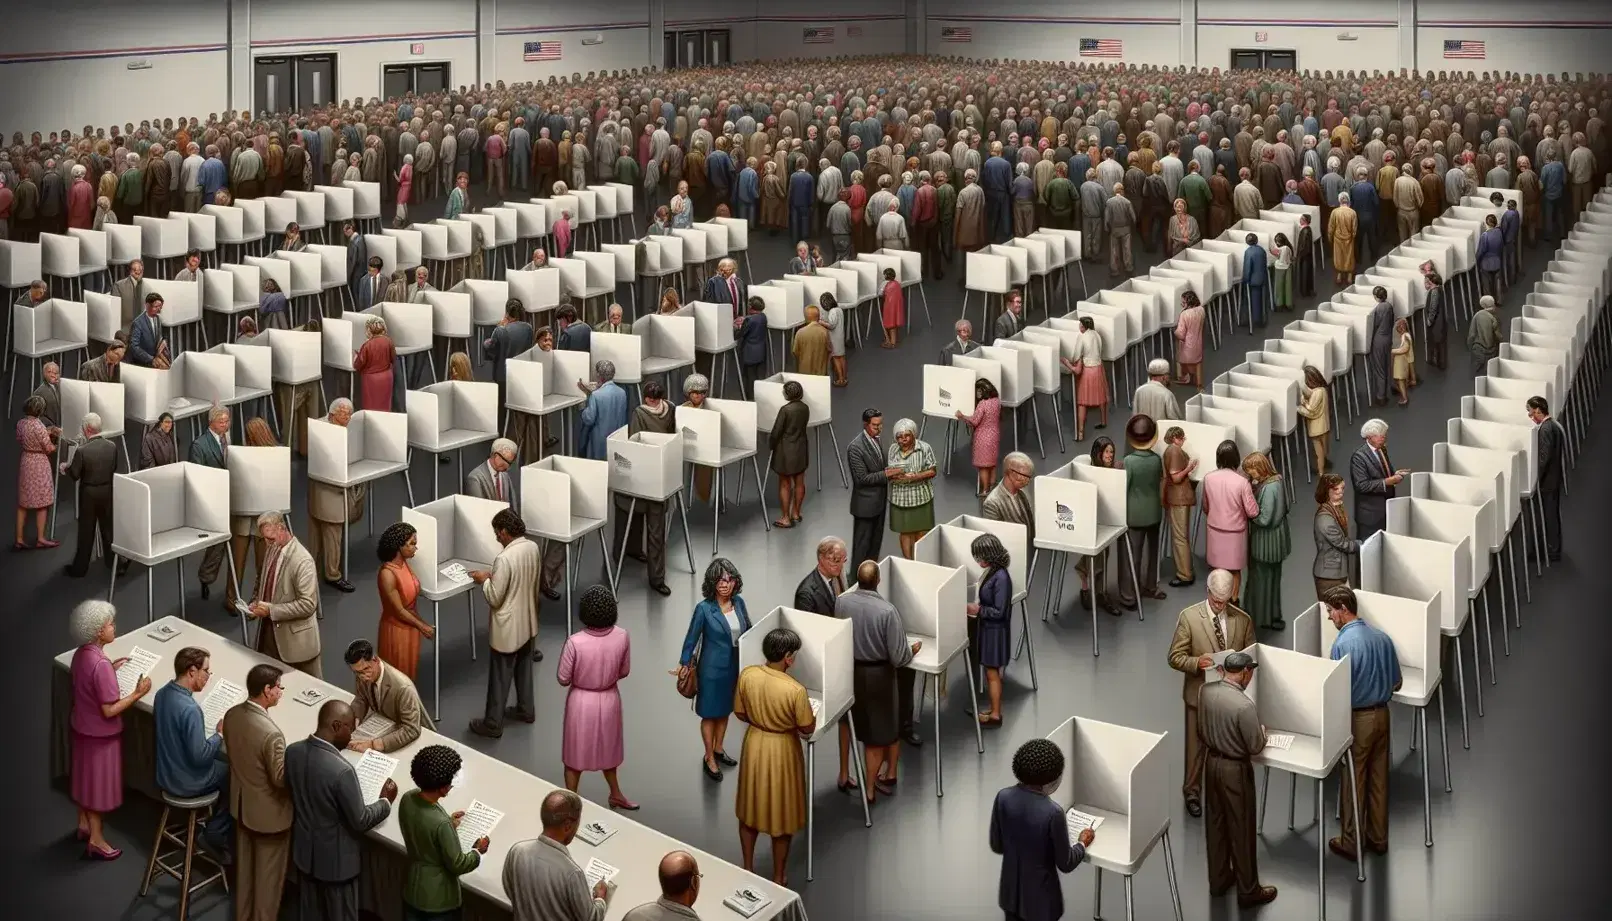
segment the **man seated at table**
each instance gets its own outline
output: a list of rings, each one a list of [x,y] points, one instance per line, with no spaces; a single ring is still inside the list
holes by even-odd
[[[347,747],[353,751],[362,752],[372,748],[380,752],[394,752],[412,743],[419,738],[422,728],[434,730],[434,725],[424,709],[415,685],[406,674],[382,662],[370,640],[361,639],[351,642],[344,654],[344,660],[356,677],[352,706],[355,727],[360,727],[372,712],[392,721],[392,727],[372,737],[354,740]]]
[[[684,921],[698,916],[692,908],[700,893],[701,876],[696,859],[686,851],[678,850],[666,854],[659,863],[657,872],[661,895],[655,902],[645,903],[630,910],[623,916],[623,921]]]
[[[183,647],[174,656],[175,678],[156,692],[153,701],[153,720],[155,736],[155,779],[159,790],[176,797],[189,798],[222,792],[227,786],[229,771],[228,763],[220,757],[223,743],[221,724],[209,727],[204,724],[203,708],[195,696],[205,688],[211,677],[209,652],[203,648]],[[232,850],[233,821],[222,797],[202,833],[202,842],[217,855],[228,855]]]
[[[255,598],[248,608],[249,616],[261,620],[256,647],[258,651],[317,678],[322,678],[320,633],[316,616],[319,604],[315,563],[311,555],[291,533],[282,513],[273,510],[259,516],[257,525],[260,536],[267,542],[269,548]]]
[[[511,847],[504,861],[502,884],[511,904],[513,921],[603,921],[611,888],[604,880],[590,887],[583,871],[569,852],[568,846],[575,838],[582,820],[583,802],[577,794],[566,790],[553,790],[543,800],[539,811],[543,830],[539,837],[518,842]]]
[[[343,543],[342,525],[362,520],[367,484],[360,484],[344,488],[309,480],[309,515],[312,534],[311,549],[320,562],[321,575],[326,583],[347,594],[355,590],[345,577],[342,568]],[[331,403],[326,421],[345,428],[353,415],[353,404],[345,398],[339,398]]]

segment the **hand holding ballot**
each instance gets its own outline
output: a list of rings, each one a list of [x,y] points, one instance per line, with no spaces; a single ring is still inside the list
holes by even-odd
[[[398,792],[397,782],[388,777],[382,785],[380,792],[380,798],[384,799],[389,803],[394,803]]]

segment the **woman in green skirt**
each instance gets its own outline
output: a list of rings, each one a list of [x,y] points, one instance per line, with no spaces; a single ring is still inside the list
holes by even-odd
[[[1291,552],[1291,537],[1287,519],[1289,511],[1284,485],[1266,455],[1260,452],[1252,452],[1244,457],[1241,468],[1249,478],[1260,510],[1258,516],[1249,521],[1249,574],[1243,597],[1243,606],[1258,628],[1281,630],[1286,626],[1282,616],[1281,593],[1282,564]]]
[[[916,542],[935,526],[932,481],[937,471],[935,457],[930,445],[917,439],[917,426],[911,419],[903,418],[896,423],[894,431],[895,443],[888,450],[888,467],[901,469],[900,473],[890,478],[890,529],[898,534],[903,556],[912,559]]]

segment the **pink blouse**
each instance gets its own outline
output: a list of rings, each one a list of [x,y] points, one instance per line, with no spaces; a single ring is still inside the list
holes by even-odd
[[[102,705],[115,703],[121,698],[116,674],[101,645],[93,642],[80,647],[75,653],[71,665],[73,700],[70,722],[72,731],[80,735],[95,737],[114,737],[120,735],[122,726],[121,716],[107,717],[103,715]]]
[[[1206,475],[1202,483],[1201,496],[1208,526],[1214,530],[1226,532],[1238,532],[1247,530],[1248,520],[1259,515],[1259,506],[1253,494],[1249,481],[1237,470],[1218,469]]]

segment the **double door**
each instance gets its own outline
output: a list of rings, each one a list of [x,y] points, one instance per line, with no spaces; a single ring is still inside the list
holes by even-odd
[[[664,48],[666,67],[683,69],[726,65],[731,63],[730,44],[730,31],[725,29],[666,31]]]
[[[1296,70],[1296,52],[1292,50],[1234,49],[1231,53],[1231,68],[1235,70],[1245,69],[1286,70]]]
[[[400,98],[410,93],[418,95],[443,92],[449,89],[450,67],[448,62],[427,62],[425,63],[389,64],[383,66],[382,83],[383,96],[388,99]]]
[[[262,56],[254,59],[254,110],[261,112],[287,112],[327,105],[334,100],[338,57],[332,53],[296,56]]]

